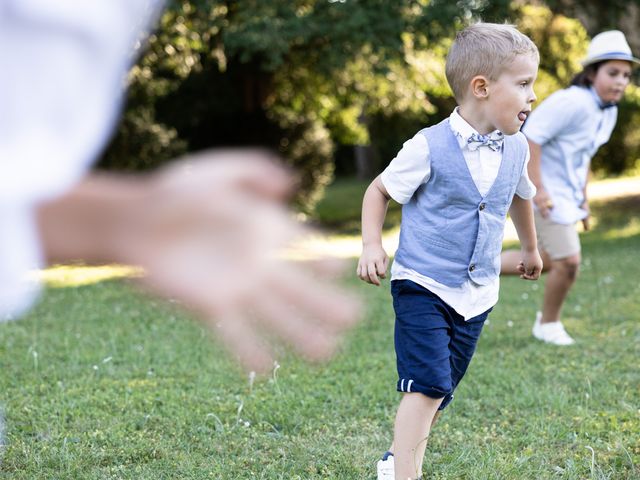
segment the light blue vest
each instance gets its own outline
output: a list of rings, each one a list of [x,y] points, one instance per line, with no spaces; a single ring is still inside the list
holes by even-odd
[[[396,260],[401,264],[450,287],[459,287],[469,278],[478,285],[487,285],[499,275],[501,250],[506,216],[523,170],[528,146],[524,136],[521,132],[504,138],[503,157],[496,179],[490,189],[484,197],[479,193],[467,166],[456,137],[450,127],[448,119],[434,126],[424,129],[420,133],[424,135],[429,145],[431,172],[429,180],[418,188],[409,202],[403,206],[399,247],[396,253]]]

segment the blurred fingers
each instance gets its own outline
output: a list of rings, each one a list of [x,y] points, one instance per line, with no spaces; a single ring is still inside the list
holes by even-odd
[[[545,205],[541,205],[543,206],[538,207],[538,209],[540,213],[543,218],[548,218],[549,214],[549,210]]]
[[[225,346],[236,358],[247,371],[254,371],[259,373],[263,373],[269,370],[273,363],[273,358],[269,348],[261,341],[256,332],[241,315],[234,311],[227,313],[218,323],[211,319],[210,323],[216,326],[212,329],[213,333],[219,336]]]
[[[162,185],[169,188],[196,189],[200,188],[204,190],[214,191],[227,188],[237,188],[253,194],[278,200],[283,200],[290,196],[296,185],[296,181],[291,171],[287,169],[275,154],[265,149],[214,149],[187,156],[170,164],[159,177]]]
[[[315,259],[300,261],[303,269],[312,273],[319,278],[327,280],[335,279],[345,275],[349,262],[343,259],[332,257],[324,257]]]
[[[294,347],[296,351],[309,359],[317,361],[326,360],[334,353],[338,340],[336,333],[326,328],[326,324],[321,323],[317,324],[307,319],[305,315],[291,305],[272,295],[266,294],[255,298],[253,304],[256,313],[257,319],[282,339]]]
[[[298,309],[301,313],[306,315],[317,323],[322,323],[324,328],[329,328],[335,331],[343,330],[353,325],[359,320],[361,313],[361,302],[353,295],[348,294],[326,283],[315,280],[297,266],[285,265],[273,271],[263,289],[283,304],[288,304]]]
[[[553,207],[553,203],[550,198],[546,195],[541,195],[534,198],[535,205],[543,218],[548,218],[550,211]]]

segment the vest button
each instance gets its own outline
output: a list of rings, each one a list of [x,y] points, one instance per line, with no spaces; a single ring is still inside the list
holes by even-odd
[[[479,210],[481,211],[485,209],[486,205],[485,203],[481,203],[479,206]]]
[[[472,272],[474,271],[476,267],[475,264],[471,264],[468,269],[471,273]]]

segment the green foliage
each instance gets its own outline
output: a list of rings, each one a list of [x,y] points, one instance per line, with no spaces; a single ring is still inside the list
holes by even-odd
[[[539,76],[535,88],[539,103],[556,90],[567,87],[574,75],[581,71],[580,60],[585,57],[589,39],[586,31],[579,21],[567,17],[561,14],[555,14],[545,7],[525,5],[518,10],[519,26],[539,47],[541,59]],[[634,85],[630,85],[619,107],[618,122],[609,142],[600,148],[592,163],[593,170],[604,175],[619,174],[634,167],[640,161],[640,137],[637,127],[640,123],[640,89]]]
[[[310,211],[335,171],[334,151],[345,152],[344,146],[368,145],[373,153],[373,171],[380,171],[395,154],[402,143],[418,129],[446,117],[455,105],[444,75],[444,59],[456,30],[478,19],[516,22],[539,46],[542,60],[537,90],[540,100],[568,83],[587,47],[587,35],[578,21],[556,14],[546,7],[525,5],[521,2],[464,0],[456,3],[445,0],[360,1],[295,0],[177,0],[170,3],[153,35],[147,41],[145,52],[131,72],[127,110],[116,136],[101,165],[113,169],[150,169],[183,152],[219,146],[264,145],[280,152],[288,163],[299,169],[302,189],[296,203],[305,211]],[[633,130],[637,98],[632,94],[620,107],[620,124],[606,152],[594,162],[596,168],[617,172],[634,165],[638,156],[640,140]]]
[[[440,95],[447,89],[442,72],[446,43],[456,25],[489,8],[486,3],[464,2],[457,8],[442,8],[447,2],[406,1],[398,2],[374,1],[370,2],[302,0],[292,2],[243,0],[232,1],[206,0],[194,1],[173,1],[162,17],[158,30],[149,38],[146,52],[131,73],[127,115],[102,165],[111,168],[152,168],[188,146],[191,150],[220,145],[263,144],[279,150],[289,162],[300,169],[303,189],[299,204],[308,209],[332,177],[334,144],[369,144],[371,140],[368,126],[374,117],[401,114],[416,117],[436,111],[428,99],[429,91]]]
[[[630,14],[630,6],[634,5],[639,6],[640,0],[545,0],[545,4],[549,6],[554,12],[573,17],[580,16],[588,18],[592,29],[589,33],[593,35],[601,31],[611,29],[618,29],[621,21],[626,16]]]
[[[616,127],[609,142],[601,147],[592,162],[593,170],[602,174],[619,174],[632,169],[640,164],[640,122],[640,87],[631,84],[627,89],[624,99],[619,105],[618,120]]]
[[[517,10],[518,25],[522,32],[528,35],[538,47],[540,54],[540,76],[536,83],[536,92],[539,102],[555,91],[569,85],[573,76],[581,70],[580,60],[585,56],[588,43],[588,37],[584,28],[577,20],[554,14],[546,7],[529,5],[524,5]]]
[[[187,146],[185,141],[179,138],[175,129],[160,123],[156,122],[151,108],[142,107],[135,110],[130,110],[125,113],[121,121],[118,134],[100,162],[101,168],[124,170],[128,171],[145,170],[185,153]]]

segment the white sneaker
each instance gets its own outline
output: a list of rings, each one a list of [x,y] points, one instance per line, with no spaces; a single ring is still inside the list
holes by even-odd
[[[383,456],[377,463],[377,480],[395,480],[394,459],[393,454],[389,452],[385,452]]]
[[[573,338],[569,336],[564,327],[560,321],[544,323],[541,323],[542,313],[537,311],[535,321],[532,332],[534,337],[544,342],[560,346],[566,346],[574,344],[575,342]]]

